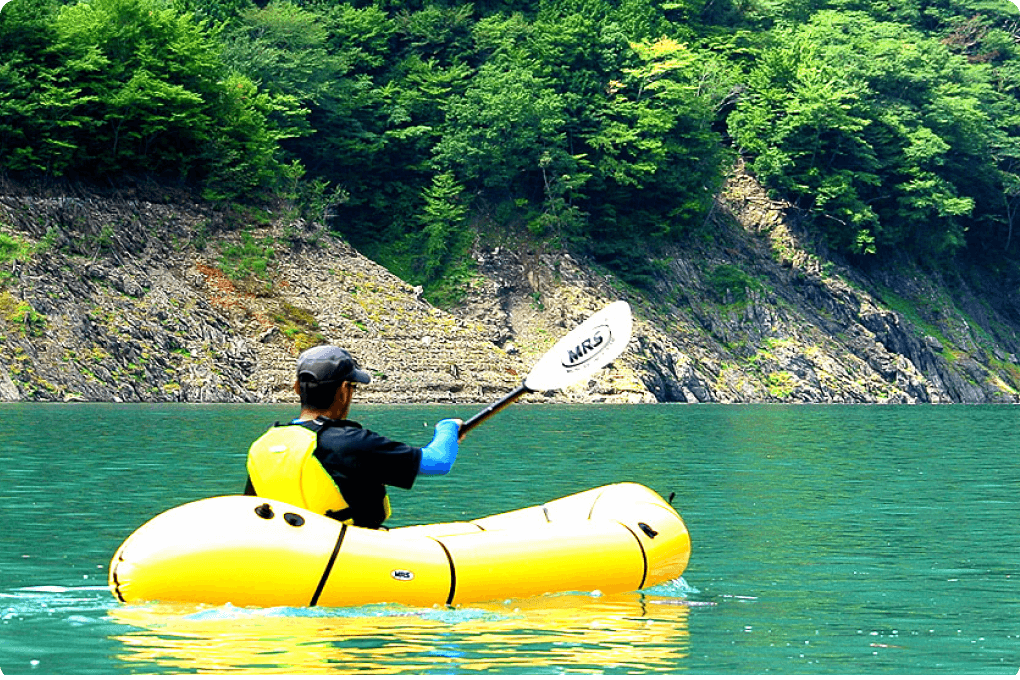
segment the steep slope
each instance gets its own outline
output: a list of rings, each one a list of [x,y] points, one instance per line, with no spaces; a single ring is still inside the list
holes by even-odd
[[[710,241],[698,238],[658,255],[663,272],[652,295],[637,295],[606,275],[598,275],[567,257],[498,244],[478,254],[484,284],[462,311],[471,318],[496,321],[500,338],[516,338],[528,328],[564,327],[577,320],[570,311],[592,305],[593,298],[620,295],[635,301],[640,318],[631,352],[617,362],[620,383],[592,389],[623,393],[627,399],[688,402],[943,403],[1017,402],[1020,385],[1018,327],[1020,296],[1016,283],[976,290],[957,273],[924,271],[907,261],[866,272],[836,261],[805,237],[792,207],[769,199],[759,186],[737,166],[717,200]]]
[[[489,395],[517,384],[510,360],[486,338],[480,328],[425,304],[414,290],[319,227],[287,220],[255,228],[234,228],[223,216],[199,206],[90,198],[43,198],[7,195],[0,198],[4,234],[24,252],[12,261],[0,302],[3,338],[0,342],[0,399],[139,401],[271,401],[292,399],[294,357],[301,348],[328,340],[348,346],[376,376],[366,398],[386,402],[489,399]],[[266,257],[265,275],[255,265],[232,279],[223,272],[228,263]]]
[[[197,202],[129,199],[84,193],[46,197],[7,187],[0,199],[0,400],[199,401],[292,401],[293,360],[300,348],[328,340],[349,347],[376,378],[358,399],[377,402],[488,402],[516,386],[537,358],[563,334],[609,300],[630,299],[637,316],[632,350],[596,379],[553,395],[532,395],[533,400],[632,402],[1013,402],[1018,400],[1017,329],[1020,310],[1014,285],[996,295],[977,291],[960,277],[923,272],[909,262],[882,271],[864,272],[833,261],[803,239],[790,206],[773,203],[738,167],[718,200],[711,221],[714,236],[659,254],[660,275],[654,292],[639,294],[600,269],[495,229],[476,245],[477,273],[460,308],[449,313],[429,306],[419,292],[320,227],[283,214],[219,212]]]

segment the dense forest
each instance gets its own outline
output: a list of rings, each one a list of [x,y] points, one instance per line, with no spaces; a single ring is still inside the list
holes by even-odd
[[[1020,250],[1020,77],[1020,12],[1007,0],[483,0],[259,0],[13,0],[0,11],[0,172],[19,180],[57,179],[111,186],[141,178],[190,188],[227,205],[286,200],[338,230],[359,248],[427,291],[457,276],[482,225],[515,225],[536,239],[586,255],[638,286],[654,274],[655,248],[681,239],[710,238],[713,198],[737,157],[775,196],[796,205],[809,229],[834,252],[866,262],[901,253],[934,264],[964,257],[1004,267]],[[4,241],[0,257],[12,257],[17,245]]]

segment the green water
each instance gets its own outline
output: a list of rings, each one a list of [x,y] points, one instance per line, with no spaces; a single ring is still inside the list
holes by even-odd
[[[246,445],[272,421],[291,416],[290,408],[234,406],[26,405],[0,405],[0,669],[6,674],[230,673],[755,673],[1016,674],[1020,665],[1020,411],[1010,406],[783,407],[755,406],[513,407],[471,433],[449,478],[420,480],[412,492],[394,491],[395,525],[466,519],[542,502],[602,484],[633,480],[670,495],[690,529],[694,548],[684,580],[619,598],[578,593],[451,609],[378,606],[349,609],[278,609],[119,604],[105,588],[109,558],[123,539],[153,515],[185,502],[242,489]],[[472,415],[470,407],[355,407],[365,425],[415,444],[426,444],[437,418]]]

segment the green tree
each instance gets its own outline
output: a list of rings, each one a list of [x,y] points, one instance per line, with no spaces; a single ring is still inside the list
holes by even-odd
[[[186,174],[211,136],[212,123],[206,103],[216,85],[212,75],[219,69],[215,45],[189,15],[178,15],[173,9],[145,0],[98,0],[63,7],[56,21],[62,47],[78,57],[69,64],[75,81],[82,86],[75,107],[93,122],[94,129],[76,139],[81,156],[76,161],[79,166],[89,165],[100,172],[139,171]]]
[[[224,41],[222,59],[229,68],[248,77],[264,91],[296,102],[300,114],[322,105],[331,98],[334,81],[343,73],[343,66],[339,58],[329,53],[327,46],[328,31],[319,15],[288,1],[272,3],[262,8],[252,7],[243,12]],[[279,120],[279,127],[300,129],[303,135],[310,134],[311,128],[303,114]],[[284,109],[277,114],[293,114],[292,110]]]
[[[0,167],[14,172],[62,174],[70,165],[76,149],[75,134],[80,128],[88,129],[90,121],[74,109],[80,90],[71,79],[67,67],[68,55],[56,46],[58,35],[54,24],[58,6],[53,0],[20,0],[8,4],[0,14],[0,109]]]
[[[544,152],[563,146],[565,115],[563,98],[551,89],[546,81],[522,66],[496,60],[481,67],[462,96],[451,97],[444,106],[445,120],[444,134],[434,149],[434,162],[440,167],[454,168],[462,182],[468,186],[509,189],[528,181],[537,182],[541,174],[539,162]]]
[[[319,79],[314,90],[307,89],[301,94],[309,109],[308,123],[315,132],[309,137],[293,140],[285,145],[315,174],[341,186],[349,197],[345,209],[345,219],[352,229],[370,225],[363,231],[373,238],[381,233],[379,226],[394,212],[394,189],[399,193],[407,167],[421,164],[416,153],[389,151],[387,132],[407,126],[408,116],[400,101],[400,77],[390,75],[395,59],[393,44],[397,29],[391,17],[377,6],[358,7],[320,2],[308,6],[314,13],[316,42],[305,46],[309,66],[315,67]],[[405,193],[418,196],[416,185]]]
[[[172,0],[174,7],[181,13],[190,13],[201,20],[207,20],[219,24],[227,24],[239,18],[247,11],[255,6],[254,0]]]
[[[595,187],[598,194],[610,196],[617,215],[619,231],[674,238],[684,233],[708,211],[719,183],[723,158],[718,134],[712,130],[712,103],[701,89],[701,75],[705,57],[671,38],[632,44],[637,64],[623,70],[620,80],[611,80],[607,85],[604,104],[597,115],[598,129],[583,141],[595,152],[590,156],[591,168],[597,179]],[[617,208],[631,206],[627,212]]]
[[[816,223],[834,246],[847,253],[872,253],[901,247],[929,257],[951,254],[966,244],[966,230],[993,219],[977,206],[992,204],[1000,211],[1003,174],[995,165],[996,149],[1009,146],[1009,133],[996,127],[992,114],[1003,106],[1016,110],[993,86],[989,66],[952,55],[942,42],[925,36],[903,24],[876,21],[864,13],[817,12],[808,24],[776,31],[771,46],[750,74],[748,91],[729,118],[729,130],[740,147],[751,159],[751,168],[770,187],[814,214]]]
[[[42,76],[20,89],[21,98],[36,107],[34,117],[21,123],[28,129],[38,129],[42,136],[34,155],[15,158],[14,162],[47,172],[96,179],[131,173],[214,182],[236,194],[274,182],[283,170],[276,157],[279,140],[291,133],[269,123],[269,112],[286,107],[288,102],[269,100],[255,92],[252,85],[227,76],[220,59],[217,38],[205,24],[156,0],[96,0],[60,7],[52,23],[52,45],[19,64],[19,75],[35,70]],[[58,60],[51,68],[47,59]]]
[[[208,197],[221,200],[254,195],[263,190],[278,190],[283,182],[292,182],[295,174],[300,177],[304,170],[298,165],[285,166],[281,157],[280,140],[300,134],[297,130],[280,129],[275,121],[292,117],[300,112],[296,100],[282,96],[273,96],[263,91],[247,76],[235,73],[226,78],[213,108],[213,120],[220,125],[218,134],[209,137],[210,143],[201,157],[204,186]]]
[[[426,282],[435,278],[445,265],[452,246],[457,240],[467,213],[467,207],[461,203],[462,186],[458,184],[451,173],[445,172],[436,175],[431,184],[424,193],[424,207],[419,218],[424,233],[423,261],[421,268],[421,274]]]
[[[792,199],[796,205],[823,215],[821,226],[830,243],[841,250],[851,252],[873,252],[877,219],[860,190],[879,183],[875,153],[861,134],[869,122],[860,109],[859,85],[848,81],[843,70],[827,64],[810,38],[784,34],[777,46],[764,54],[748,77],[748,91],[729,118],[729,129],[740,152],[752,157],[748,168],[771,188]]]

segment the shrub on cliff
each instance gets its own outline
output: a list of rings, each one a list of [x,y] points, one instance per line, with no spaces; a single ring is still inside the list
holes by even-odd
[[[249,78],[227,72],[221,60],[217,34],[204,23],[157,0],[103,0],[60,6],[41,0],[17,0],[0,15],[0,44],[10,58],[0,71],[0,167],[14,172],[38,172],[97,180],[131,174],[200,180],[232,196],[270,184],[282,174],[278,141],[292,133],[278,122],[288,118],[279,112],[292,113],[287,99],[262,93]]]

